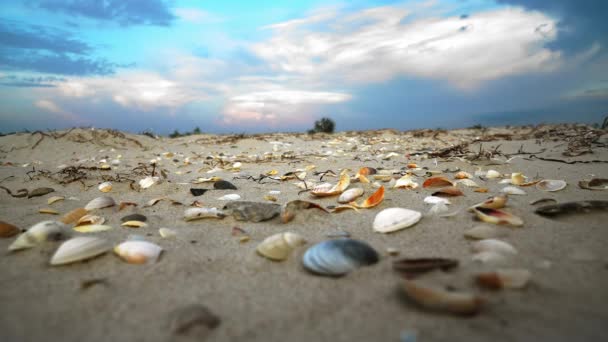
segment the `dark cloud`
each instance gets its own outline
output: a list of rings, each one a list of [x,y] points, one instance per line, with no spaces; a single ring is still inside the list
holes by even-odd
[[[558,25],[559,33],[558,40],[549,46],[555,49],[563,50],[569,53],[575,53],[588,48],[594,43],[599,43],[604,46],[608,46],[608,19],[605,17],[608,12],[608,1],[604,0],[496,0],[500,3],[512,5],[517,5],[532,10],[537,10],[561,18]]]
[[[37,25],[25,25],[15,21],[7,20],[0,21],[0,47],[6,48],[27,49],[37,49],[46,50],[52,53],[65,53],[84,54],[88,53],[91,49],[89,45],[76,39],[71,38],[69,33],[61,30],[53,29]]]
[[[0,85],[4,86],[13,87],[41,87],[45,88],[52,87],[56,87],[55,82],[62,82],[66,79],[52,76],[42,77],[20,77],[13,75],[9,75],[0,77]]]
[[[35,6],[53,12],[60,12],[72,16],[81,16],[97,20],[116,22],[123,26],[136,25],[148,25],[169,26],[176,17],[171,12],[166,2],[159,0],[105,0],[101,1],[81,0],[40,0],[35,2]]]

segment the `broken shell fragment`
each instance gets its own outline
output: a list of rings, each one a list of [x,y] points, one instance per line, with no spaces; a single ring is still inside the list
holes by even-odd
[[[89,224],[91,225],[87,225],[77,226],[72,229],[81,233],[91,233],[105,231],[113,229],[113,227],[111,226],[99,224]]]
[[[503,241],[495,239],[485,239],[473,243],[471,247],[472,247],[473,252],[477,253],[484,252],[492,252],[505,255],[513,255],[517,254],[517,250],[511,245]]]
[[[513,226],[523,226],[523,220],[515,215],[509,213],[498,209],[494,209],[481,207],[474,207],[473,211],[477,216],[481,220],[488,223],[499,224],[507,224]]]
[[[461,190],[455,187],[447,187],[437,191],[432,194],[434,196],[446,196],[450,197],[463,196],[464,194]]]
[[[153,177],[149,176],[145,178],[140,180],[139,183],[140,188],[145,189],[150,187],[155,184],[159,182],[160,178],[158,177]]]
[[[304,268],[313,273],[321,275],[336,276],[340,276],[348,273],[360,267],[374,264],[378,262],[379,256],[375,249],[374,249],[366,243],[362,241],[346,238],[327,240],[316,244],[307,249],[303,256],[302,260]]]
[[[306,240],[298,234],[289,232],[279,233],[268,237],[257,246],[256,251],[261,255],[269,259],[276,261],[286,260],[293,250],[298,247],[305,244]]]
[[[102,192],[106,193],[111,191],[112,189],[112,183],[110,182],[104,182],[100,184],[99,183],[98,189]]]
[[[60,201],[66,199],[62,196],[52,196],[47,199],[47,204],[51,205],[52,204],[58,201]]]
[[[410,175],[404,175],[395,182],[394,188],[415,189],[420,185],[418,183],[414,181],[413,177]]]
[[[529,282],[531,278],[531,271],[524,269],[500,269],[494,272],[488,272],[477,274],[475,277],[477,284],[483,287],[491,289],[520,289],[525,287]]]
[[[338,201],[340,203],[349,203],[353,201],[362,195],[363,195],[364,191],[362,188],[353,188],[345,191],[339,196]]]
[[[483,304],[483,299],[474,294],[468,293],[448,291],[439,288],[427,287],[410,280],[404,280],[403,287],[408,297],[421,306],[433,310],[445,311],[456,314],[471,315],[479,312]]]
[[[596,178],[589,180],[583,180],[578,183],[580,188],[591,190],[608,190],[608,179]]]
[[[412,278],[421,274],[434,270],[439,269],[443,271],[448,271],[458,266],[459,262],[457,259],[439,258],[403,258],[392,262],[393,270],[404,275],[408,278]]]
[[[317,203],[301,200],[295,200],[287,203],[281,207],[280,214],[282,223],[287,223],[291,221],[295,216],[297,212],[302,210],[309,209],[319,209],[327,213],[329,212]]]
[[[150,264],[155,263],[163,250],[162,247],[150,242],[143,240],[128,240],[118,245],[114,248],[114,252],[125,261],[132,264]]]
[[[518,187],[508,186],[501,190],[502,193],[509,195],[526,195],[526,192]]]
[[[280,214],[281,206],[275,203],[245,201],[230,201],[222,209],[223,213],[227,215],[232,215],[237,221],[245,221],[260,222],[272,219]]]
[[[33,247],[38,244],[47,241],[56,241],[65,238],[68,234],[67,226],[61,222],[55,221],[42,221],[32,226],[25,232],[18,236],[16,240],[9,246],[8,250],[11,251],[19,250]]]
[[[566,181],[560,180],[550,180],[544,179],[546,180],[542,180],[536,184],[536,188],[540,190],[545,191],[551,192],[558,191],[564,189],[567,185]]]
[[[2,221],[0,221],[0,238],[6,238],[11,237],[19,233],[20,231],[21,230],[17,227],[9,223]]]
[[[443,187],[454,186],[454,183],[445,177],[441,176],[434,176],[436,177],[431,177],[424,181],[423,186],[423,188],[436,187]]]
[[[512,173],[511,176],[511,184],[516,185],[520,185],[526,182],[526,178],[525,177],[523,174],[518,172],[519,173]]]
[[[134,220],[130,221],[127,221],[121,224],[121,226],[123,226],[133,228],[138,228],[145,227],[148,225],[144,222]]]
[[[479,208],[498,209],[505,207],[508,200],[508,197],[505,195],[498,195],[500,196],[495,196],[490,198],[485,201],[473,206],[473,207],[469,208],[469,211],[471,211],[475,208]]]
[[[106,221],[103,217],[95,215],[89,214],[87,214],[78,219],[75,226],[91,225],[95,224],[99,225],[104,223]]]
[[[186,210],[184,214],[184,220],[189,221],[200,219],[207,218],[218,218],[220,219],[226,216],[222,211],[214,207],[213,208],[205,207],[200,208],[190,208]]]
[[[174,238],[178,235],[177,234],[174,230],[167,228],[160,228],[159,231],[159,235],[164,238]]]
[[[79,236],[66,241],[57,249],[50,261],[50,264],[54,266],[66,264],[89,259],[105,253],[111,249],[111,246],[107,240],[101,238],[88,236]]]
[[[78,221],[81,217],[85,216],[88,212],[86,209],[82,208],[75,208],[63,216],[60,221],[64,223],[65,224],[71,224]]]
[[[104,208],[109,207],[116,205],[116,204],[113,198],[108,196],[103,196],[93,199],[83,208],[89,211],[91,210]]]
[[[455,182],[458,184],[463,184],[464,186],[477,188],[478,187],[480,186],[477,183],[470,179],[462,179]]]
[[[45,187],[41,187],[43,188],[37,188],[29,192],[27,196],[29,198],[35,197],[42,196],[55,191],[53,188]]]
[[[350,176],[346,173],[342,175],[341,174],[339,182],[335,185],[330,187],[324,184],[316,186],[311,190],[311,194],[315,196],[320,197],[331,196],[340,194],[347,189],[350,184]]]
[[[46,214],[57,215],[60,213],[56,210],[51,208],[40,208],[38,212],[42,214]]]
[[[358,204],[354,202],[350,203],[353,206],[357,208],[371,208],[376,206],[382,202],[384,198],[385,190],[384,186],[381,186],[375,193],[370,196],[364,201],[362,203]]]
[[[421,219],[422,215],[420,212],[403,208],[389,208],[383,210],[376,215],[373,224],[374,231],[382,233],[389,233],[413,226],[415,224]]]

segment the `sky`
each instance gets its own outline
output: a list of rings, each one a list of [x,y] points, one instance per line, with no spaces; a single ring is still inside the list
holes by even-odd
[[[206,133],[243,133],[305,131],[319,118],[328,117],[335,121],[337,130],[448,128],[568,122],[599,123],[608,115],[608,19],[608,0],[470,0],[372,1],[293,0],[289,1],[99,0],[15,0],[0,2],[0,132],[91,126],[137,132],[147,130],[159,134],[189,131],[198,126]]]

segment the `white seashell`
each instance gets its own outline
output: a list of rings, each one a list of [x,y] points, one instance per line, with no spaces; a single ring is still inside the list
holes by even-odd
[[[55,221],[42,221],[32,226],[25,232],[18,236],[14,242],[9,246],[8,251],[14,251],[33,247],[36,245],[45,241],[54,241],[59,240],[68,235],[68,227],[61,222]]]
[[[163,249],[159,246],[151,242],[138,240],[129,240],[120,244],[114,248],[114,252],[127,262],[134,264],[148,264],[155,263]]]
[[[428,215],[435,216],[440,216],[443,214],[447,213],[449,210],[449,209],[445,203],[439,202],[438,202],[431,207],[428,212]]]
[[[160,228],[159,230],[159,234],[164,238],[175,238],[177,235],[177,233],[173,230],[166,228]]]
[[[113,229],[113,227],[112,226],[97,224],[93,224],[91,225],[87,225],[77,226],[72,229],[81,233],[89,233],[105,231]]]
[[[468,238],[477,240],[490,239],[507,235],[506,233],[506,229],[502,229],[494,226],[484,225],[478,225],[464,232],[464,236]]]
[[[270,195],[274,195],[272,196],[280,195],[281,191],[277,190],[272,190],[267,193]]]
[[[410,175],[404,175],[396,181],[393,187],[396,188],[416,189],[419,185],[418,183],[414,181],[414,178]],[[391,182],[395,180],[391,176]]]
[[[461,179],[455,182],[458,184],[463,184],[464,186],[471,187],[479,187],[479,185],[475,182],[473,180],[466,178],[468,179]]]
[[[526,195],[526,192],[518,187],[508,186],[501,190],[501,192],[510,195]]]
[[[256,251],[261,255],[272,260],[279,261],[286,260],[293,250],[299,246],[303,245],[307,242],[303,237],[298,234],[289,232],[285,232],[272,235],[268,237],[257,246]]]
[[[113,198],[108,196],[102,196],[94,199],[89,202],[84,208],[87,211],[109,207],[116,205],[116,204]]]
[[[98,189],[102,192],[106,193],[112,190],[112,183],[110,182],[104,182],[100,184],[99,183]]]
[[[485,239],[472,243],[472,250],[477,253],[482,252],[493,252],[506,255],[510,254],[514,255],[518,253],[516,249],[511,245],[503,241],[494,239]]]
[[[512,173],[511,176],[511,183],[514,185],[520,185],[526,182],[526,178],[522,173],[516,172],[518,173]]]
[[[84,260],[89,259],[104,253],[111,249],[111,246],[107,240],[98,237],[83,236],[79,237],[76,237],[66,241],[59,247],[51,259],[50,264],[54,266],[57,265],[61,265]]]
[[[512,184],[512,180],[510,179],[502,179],[497,183],[500,184]]]
[[[187,221],[195,220],[205,218],[224,218],[226,215],[220,210],[214,207],[212,208],[205,207],[203,208],[190,208],[185,211],[184,218]]]
[[[495,170],[488,170],[485,175],[485,177],[489,179],[493,179],[502,177],[502,174]]]
[[[232,169],[240,169],[242,167],[242,163],[240,162],[236,162],[232,165]]]
[[[428,196],[424,198],[424,203],[431,204],[443,203],[447,205],[451,204],[451,202],[446,198],[435,196]]]
[[[362,195],[363,195],[364,191],[362,188],[351,188],[353,189],[349,189],[344,192],[339,196],[338,201],[340,203],[349,203],[353,201]]]
[[[503,254],[491,251],[487,251],[483,252],[477,253],[472,256],[472,260],[486,264],[504,264],[507,259],[505,255]]]
[[[227,201],[233,201],[241,199],[241,196],[237,194],[227,194],[223,196],[218,198],[218,200]]]
[[[389,208],[383,210],[376,215],[373,224],[373,229],[378,232],[385,233],[393,232],[399,230],[412,226],[420,220],[422,216],[421,212],[403,208]]]
[[[160,179],[159,177],[151,177],[149,176],[139,181],[139,186],[143,189],[144,189],[148,188],[157,183]]]
[[[564,189],[567,185],[566,181],[560,180],[542,180],[536,184],[536,188],[540,190],[551,192],[558,191]]]

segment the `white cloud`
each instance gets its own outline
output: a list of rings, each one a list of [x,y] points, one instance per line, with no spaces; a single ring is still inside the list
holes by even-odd
[[[175,8],[174,12],[176,16],[185,21],[196,23],[200,23],[206,20],[212,18],[208,12],[195,8]]]

